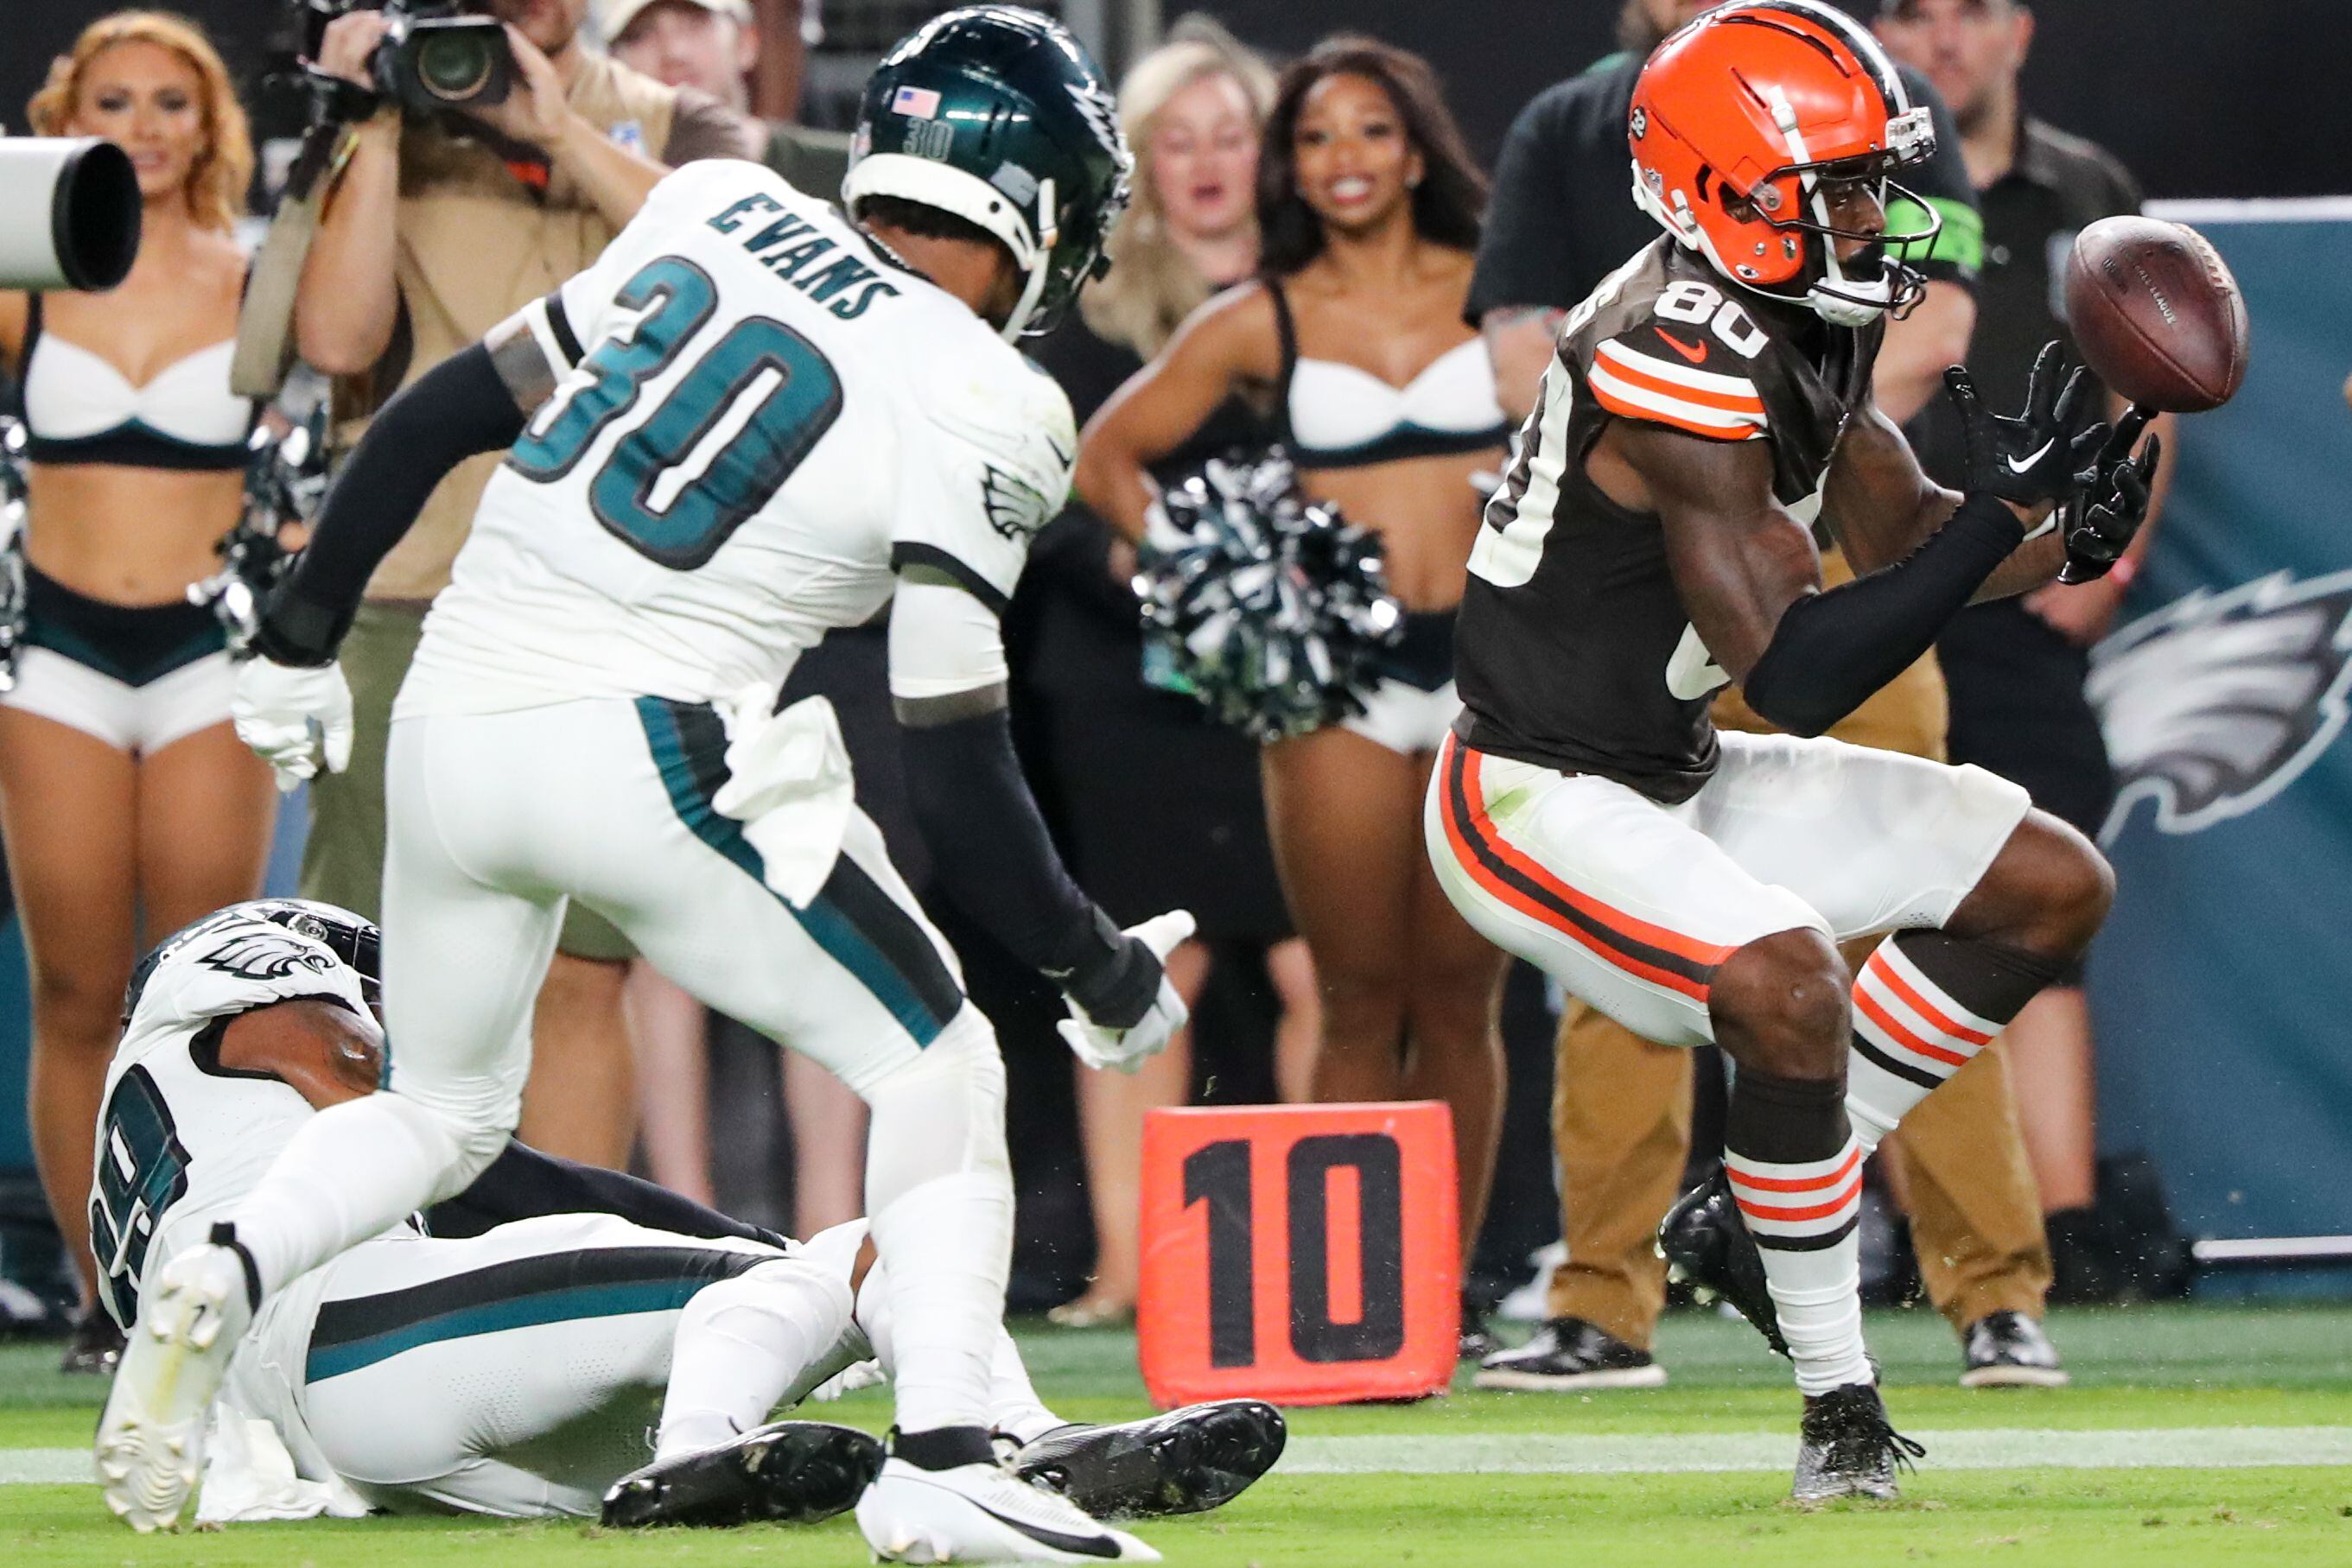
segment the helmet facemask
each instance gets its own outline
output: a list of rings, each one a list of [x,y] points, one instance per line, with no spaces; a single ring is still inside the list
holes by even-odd
[[[1910,104],[1896,71],[1874,39],[1847,15],[1812,0],[1737,0],[1695,19],[1660,46],[1642,70],[1628,118],[1636,204],[1725,278],[1763,298],[1803,307],[1827,321],[1850,328],[1908,310],[1924,292],[1924,281],[1904,258],[1927,254],[1941,227],[1934,208],[1893,182],[1896,171],[1931,156],[1937,141],[1927,110]]]
[[[1801,134],[1785,97],[1769,87],[1766,90],[1793,160],[1754,184],[1744,196],[1724,195],[1751,210],[1756,219],[1801,250],[1796,281],[1806,285],[1801,292],[1786,291],[1741,277],[1742,285],[1768,297],[1804,305],[1831,324],[1857,329],[1884,315],[1900,319],[1924,296],[1925,279],[1907,259],[1930,253],[1944,222],[1932,204],[1892,178],[1897,170],[1932,155],[1936,142],[1927,109],[1916,108],[1889,120],[1885,150],[1827,161],[1808,161]],[[1842,226],[1833,216],[1845,193],[1860,190],[1881,214],[1875,227]],[[1896,235],[1886,232],[1898,204],[1927,214],[1927,227]],[[1841,260],[1838,246],[1855,241],[1865,246],[1858,255]]]

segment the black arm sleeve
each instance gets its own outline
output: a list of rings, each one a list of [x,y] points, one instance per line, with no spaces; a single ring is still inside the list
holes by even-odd
[[[1951,518],[1906,559],[1878,572],[1800,600],[1782,615],[1767,647],[1743,683],[1747,701],[1757,713],[1781,729],[1805,737],[1821,735],[1928,651],[1948,622],[2023,539],[2024,527],[2003,502],[1980,493],[1966,498]]]
[[[1018,959],[1051,976],[1098,1024],[1126,1029],[1140,1019],[1157,995],[1161,967],[1140,941],[1125,937],[1069,877],[1018,768],[1007,711],[1001,706],[979,715],[902,730],[912,810],[932,852],[936,877],[948,896],[992,932]]]
[[[402,392],[376,416],[330,491],[310,541],[291,576],[267,606],[253,644],[257,653],[280,664],[315,665],[331,662],[375,569],[404,536],[441,479],[467,458],[509,445],[521,433],[526,420],[485,346],[477,343],[435,367]]]
[[[648,1228],[701,1239],[733,1238],[783,1248],[788,1239],[777,1233],[740,1222],[661,1186],[619,1172],[571,1162],[512,1142],[465,1192],[426,1211],[426,1221],[434,1236],[460,1238],[475,1236],[501,1224],[557,1213],[610,1214]]]

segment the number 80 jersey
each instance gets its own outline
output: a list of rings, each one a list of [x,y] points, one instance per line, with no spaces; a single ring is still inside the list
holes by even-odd
[[[1076,442],[1069,406],[1061,390],[961,303],[893,260],[831,207],[750,162],[711,160],[672,172],[597,262],[486,339],[503,377],[532,415],[485,493],[449,587],[437,601],[395,713],[497,711],[589,695],[719,701],[754,683],[779,685],[796,654],[833,628],[867,621],[891,595],[895,571],[919,566],[958,584],[997,612],[1010,598],[1034,534],[1066,500]]]
[[[1800,308],[1727,287],[1703,262],[1663,237],[1610,277],[1568,319],[1504,485],[1489,503],[1472,557],[1458,623],[1455,674],[1465,706],[1456,732],[1475,748],[1562,771],[1606,776],[1668,804],[1690,798],[1712,772],[1717,752],[1707,697],[1727,680],[1695,633],[1671,573],[1659,519],[1621,507],[1587,477],[1586,459],[1611,420],[1636,420],[1704,441],[1771,443],[1774,497],[1803,523],[1814,523],[1830,460],[1851,413],[1865,405],[1882,327],[1837,329]]]

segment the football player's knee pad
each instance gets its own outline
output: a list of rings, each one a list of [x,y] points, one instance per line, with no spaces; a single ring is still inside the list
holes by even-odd
[[[480,1101],[420,1098],[404,1088],[378,1095],[421,1140],[428,1141],[446,1173],[430,1201],[437,1203],[459,1195],[498,1158],[508,1144],[519,1116],[519,1105],[486,1098]]]
[[[858,1358],[865,1342],[852,1321],[853,1296],[847,1281],[803,1254],[766,1260],[740,1274],[708,1284],[690,1297],[679,1319],[673,1354],[673,1385],[680,1367],[709,1368],[714,1354],[747,1386],[757,1390],[762,1412],[782,1402],[796,1402],[824,1379]]]
[[[1004,1135],[1005,1071],[992,1030],[969,1003],[919,1057],[887,1076],[866,1092],[871,1113],[867,1183],[870,1216],[877,1216],[885,1204],[918,1185],[943,1176],[971,1174],[1010,1184],[1011,1173]]]
[[[790,1379],[780,1405],[795,1405],[840,1372],[877,1354],[862,1321],[871,1300],[867,1291],[879,1274],[878,1264],[867,1271],[865,1289],[857,1283],[856,1261],[867,1244],[869,1227],[863,1218],[827,1228],[800,1244],[792,1261],[838,1287],[840,1308],[837,1318],[832,1320],[833,1338]]]
[[[801,1253],[813,1262],[847,1282],[856,1280],[856,1260],[868,1238],[870,1229],[867,1220],[862,1218],[824,1230],[800,1243]]]

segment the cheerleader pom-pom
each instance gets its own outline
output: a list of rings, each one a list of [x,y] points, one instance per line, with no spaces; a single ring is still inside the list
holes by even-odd
[[[1146,632],[1146,667],[1153,683],[1194,695],[1220,721],[1267,741],[1304,734],[1364,711],[1363,695],[1375,685],[1377,654],[1402,636],[1403,611],[1387,587],[1378,536],[1346,522],[1334,507],[1308,503],[1299,495],[1293,464],[1278,452],[1255,463],[1210,462],[1202,472],[1163,492],[1135,583]]]

